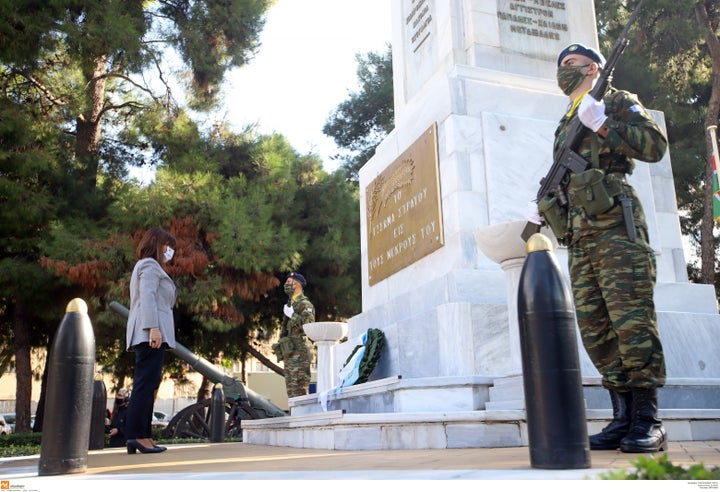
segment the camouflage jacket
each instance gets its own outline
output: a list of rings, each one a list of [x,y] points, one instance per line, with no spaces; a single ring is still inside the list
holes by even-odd
[[[295,339],[305,340],[306,336],[303,329],[303,325],[307,323],[313,323],[315,320],[314,306],[304,294],[300,294],[299,296],[291,300],[291,306],[294,312],[291,317],[284,316],[284,325],[283,336],[288,336]]]
[[[633,158],[648,162],[658,162],[663,158],[667,147],[667,139],[661,128],[655,122],[634,94],[610,88],[604,98],[606,107],[608,134],[606,139],[589,130],[577,151],[594,166],[605,172],[606,180],[612,180],[615,192],[622,191],[633,200],[633,214],[636,227],[647,227],[644,214],[636,192],[627,182],[625,176],[632,173],[634,166]],[[572,193],[568,193],[569,202],[568,219],[568,229],[571,235],[571,243],[595,230],[612,228],[624,225],[622,210],[617,200],[611,208],[599,214],[589,216]],[[554,154],[557,155],[562,148],[572,124],[578,117],[576,108],[572,113],[564,116],[560,122],[555,134]]]

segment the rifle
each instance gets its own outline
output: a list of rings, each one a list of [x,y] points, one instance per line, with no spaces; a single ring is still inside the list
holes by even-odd
[[[540,188],[537,194],[536,202],[552,192],[562,207],[567,207],[568,202],[565,190],[570,177],[570,172],[577,173],[584,172],[591,164],[576,151],[585,136],[588,129],[577,118],[568,132],[568,136],[562,148],[555,159],[548,173],[540,182]],[[613,78],[614,70],[618,60],[629,43],[627,36],[629,29],[634,22],[640,11],[644,0],[640,0],[620,35],[593,88],[589,94],[598,101],[602,100]],[[621,200],[623,207],[623,212],[630,235],[634,241],[634,224],[630,232],[630,225],[632,225],[632,213],[630,200]],[[520,235],[525,242],[535,233],[540,231],[541,226],[529,221]]]

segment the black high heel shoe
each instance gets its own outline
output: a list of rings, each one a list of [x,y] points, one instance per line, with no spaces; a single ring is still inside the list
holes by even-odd
[[[158,444],[154,442],[155,441],[151,439],[151,441],[153,445],[153,447],[161,450],[162,451],[168,450],[167,449],[167,447],[158,445]]]
[[[166,448],[156,447],[157,446],[150,447],[146,447],[141,444],[135,439],[128,439],[126,443],[127,449],[128,454],[135,454],[136,451],[139,451],[144,454],[147,453],[158,453],[162,452],[166,450]]]

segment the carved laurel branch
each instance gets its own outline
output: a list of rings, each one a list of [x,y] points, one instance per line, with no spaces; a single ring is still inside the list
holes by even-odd
[[[367,216],[371,219],[376,218],[380,211],[387,206],[387,203],[395,192],[412,183],[414,179],[415,164],[413,158],[408,158],[403,160],[401,164],[387,180],[381,175],[376,178],[372,185],[368,202]]]

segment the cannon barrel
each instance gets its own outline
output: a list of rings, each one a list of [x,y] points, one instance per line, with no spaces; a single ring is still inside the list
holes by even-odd
[[[242,382],[224,373],[211,363],[202,357],[192,352],[180,343],[176,341],[176,347],[167,350],[187,363],[195,370],[215,384],[220,383],[226,396],[241,400],[246,399],[254,409],[262,409],[268,416],[273,417],[287,416],[286,412],[281,409],[270,402],[262,396],[250,389],[245,387]],[[129,316],[129,309],[116,301],[112,301],[109,306],[113,311],[127,319]]]

